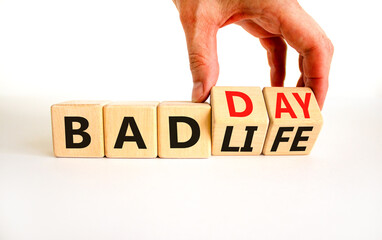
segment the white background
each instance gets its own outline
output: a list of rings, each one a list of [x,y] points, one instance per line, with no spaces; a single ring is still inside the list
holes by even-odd
[[[146,160],[120,159],[58,159],[53,157],[49,105],[62,101],[75,99],[116,100],[190,100],[192,84],[184,35],[175,6],[170,0],[163,1],[39,0],[0,0],[0,239],[244,239],[382,239],[382,158],[379,153],[382,145],[381,135],[382,83],[381,59],[382,49],[380,24],[382,20],[381,8],[376,1],[300,1],[301,6],[317,20],[334,44],[335,50],[330,77],[330,88],[323,112],[325,124],[311,155],[302,157],[214,157],[202,160],[187,159],[177,160],[156,159]],[[265,51],[256,39],[237,26],[231,24],[218,32],[218,52],[221,69],[218,86],[269,86],[269,71]],[[294,86],[299,76],[296,52],[289,47],[288,54],[286,86]]]

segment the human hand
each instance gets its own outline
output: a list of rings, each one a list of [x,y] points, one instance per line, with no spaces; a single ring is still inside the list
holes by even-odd
[[[297,83],[297,87],[311,87],[322,110],[328,88],[328,77],[334,48],[330,40],[319,26],[301,7],[296,0],[173,0],[180,14],[180,18],[186,36],[190,65],[194,83],[192,97],[193,102],[203,102],[208,98],[211,88],[215,85],[218,78],[219,68],[217,53],[216,36],[218,29],[234,22],[239,25],[252,35],[259,38],[262,45],[267,51],[268,60],[271,70],[271,86],[282,86],[285,78],[285,71],[287,43],[299,53],[299,66],[301,75]]]

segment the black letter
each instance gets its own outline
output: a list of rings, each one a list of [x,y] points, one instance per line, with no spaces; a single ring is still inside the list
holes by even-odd
[[[136,123],[134,117],[124,117],[118,136],[115,144],[114,148],[120,149],[122,148],[125,141],[135,141],[139,149],[147,149]],[[130,124],[133,135],[134,136],[126,136],[126,134],[129,124]]]
[[[253,148],[251,146],[254,133],[254,131],[257,131],[258,127],[256,126],[247,126],[246,128],[247,134],[245,142],[244,147],[242,147],[240,151],[243,152],[252,152]]]
[[[232,134],[233,128],[233,126],[227,126],[224,137],[221,150],[223,152],[239,152],[239,147],[230,147],[229,145]]]
[[[89,123],[86,118],[80,117],[64,117],[65,127],[66,148],[84,148],[88,146],[91,142],[91,138],[89,134],[85,132],[84,131],[89,127]],[[78,135],[82,136],[82,142],[76,143],[74,143],[73,135]],[[77,122],[81,124],[79,129],[73,129],[73,122]]]
[[[290,151],[304,151],[306,150],[306,146],[299,147],[298,144],[301,141],[306,141],[310,138],[308,137],[303,137],[301,136],[304,131],[312,131],[313,129],[313,127],[299,127],[297,130],[296,135],[292,144]]]
[[[200,129],[198,123],[193,119],[189,117],[175,116],[177,117],[169,117],[169,126],[170,144],[170,148],[187,148],[192,146],[196,144],[198,141],[200,137]],[[179,142],[178,139],[177,122],[183,122],[187,124],[191,127],[192,133],[192,134],[189,140],[184,142]]]
[[[278,146],[280,142],[288,142],[289,138],[283,138],[282,136],[284,131],[293,131],[294,127],[280,127],[275,138],[273,145],[271,149],[271,152],[273,152],[277,151]]]

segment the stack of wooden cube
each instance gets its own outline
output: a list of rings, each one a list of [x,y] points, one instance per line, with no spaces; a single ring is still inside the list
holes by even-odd
[[[212,155],[258,155],[262,153],[266,155],[301,155],[310,153],[322,127],[323,121],[320,110],[311,88],[293,88],[267,87],[262,90],[258,87],[213,87],[211,94],[211,103],[171,102],[118,102],[96,101],[73,101],[56,104],[51,107],[54,154],[58,157],[97,157],[124,158],[154,158],[158,156],[162,158],[207,158]]]

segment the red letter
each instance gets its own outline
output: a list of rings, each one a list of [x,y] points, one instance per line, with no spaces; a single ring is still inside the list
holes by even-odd
[[[284,94],[285,93],[277,93],[276,110],[275,117],[277,118],[281,118],[281,113],[284,112],[288,112],[292,118],[297,118],[297,117],[289,103]],[[283,101],[285,105],[285,108],[282,108],[281,105],[281,101]]]
[[[311,94],[312,93],[306,93],[305,98],[305,103],[303,102],[298,93],[293,93],[293,95],[303,110],[304,114],[305,119],[306,118],[310,118],[309,112],[308,110]]]
[[[227,102],[229,111],[231,117],[245,117],[251,114],[251,113],[253,109],[253,105],[251,100],[248,95],[245,94],[241,92],[233,91],[225,91],[226,95]],[[237,112],[234,105],[233,98],[234,96],[242,98],[245,102],[246,106],[245,110],[241,112]]]

